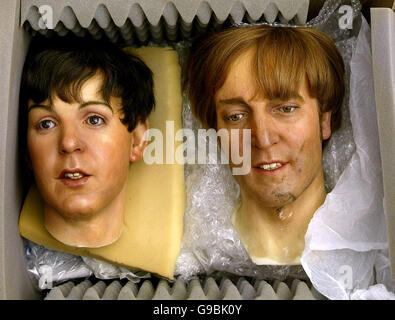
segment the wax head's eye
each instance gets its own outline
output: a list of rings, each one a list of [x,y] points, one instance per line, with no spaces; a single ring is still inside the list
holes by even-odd
[[[87,123],[90,125],[95,126],[99,126],[105,123],[104,119],[101,117],[96,115],[92,115],[87,118]]]
[[[296,108],[297,107],[291,106],[282,106],[284,107],[280,107],[280,111],[284,113],[289,113],[293,112]]]
[[[243,118],[243,114],[236,114],[226,117],[227,120],[233,121],[237,121],[242,119]]]
[[[47,130],[52,129],[55,125],[55,123],[51,120],[46,119],[41,121],[38,124],[37,128],[40,130]]]

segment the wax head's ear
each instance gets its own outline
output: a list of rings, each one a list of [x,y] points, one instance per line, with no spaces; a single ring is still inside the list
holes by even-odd
[[[132,133],[131,146],[129,160],[132,162],[137,162],[141,160],[142,160],[144,151],[148,143],[148,131],[149,127],[148,120],[144,121],[146,122],[138,121],[137,126],[133,129]]]
[[[321,133],[322,140],[328,140],[331,135],[331,111],[326,112],[322,113],[320,121]]]

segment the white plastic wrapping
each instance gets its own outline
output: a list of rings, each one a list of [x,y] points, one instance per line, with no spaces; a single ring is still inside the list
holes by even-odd
[[[35,243],[29,240],[25,239],[25,255],[27,263],[27,270],[35,285],[40,289],[49,289],[68,280],[74,279],[87,278],[93,275],[97,278],[105,280],[112,279],[126,279],[136,283],[145,278],[151,278],[151,273],[139,270],[132,270],[114,265],[98,259],[82,256],[78,256],[50,249]]]
[[[324,204],[317,210],[310,223],[305,237],[306,245],[302,258],[302,264],[313,284],[321,293],[331,299],[370,298],[394,298],[394,295],[387,292],[385,286],[377,286],[370,288],[377,280],[373,271],[378,261],[379,250],[387,249],[387,243],[385,217],[383,207],[383,193],[379,145],[374,94],[370,42],[370,30],[367,22],[363,19],[353,55],[350,64],[350,113],[356,150],[332,191],[328,195]],[[386,283],[388,290],[394,290],[393,282],[383,279]],[[380,273],[385,272],[385,268],[376,272],[380,278]],[[364,293],[364,289],[370,292]]]

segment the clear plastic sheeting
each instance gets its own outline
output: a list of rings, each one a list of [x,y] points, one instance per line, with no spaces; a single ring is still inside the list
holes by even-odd
[[[90,269],[84,262],[81,257],[52,250],[34,243],[26,239],[24,240],[25,246],[25,254],[27,265],[27,270],[30,276],[34,279],[33,283],[40,289],[49,289],[56,285],[71,279],[88,277],[92,275],[92,271]]]
[[[136,283],[140,281],[140,279],[145,278],[150,278],[151,276],[149,272],[142,271],[138,270],[131,270],[121,267],[116,266],[98,259],[86,257],[82,257],[82,259],[85,263],[92,271],[96,278],[101,279],[128,279],[128,280]]]
[[[47,289],[64,282],[68,280],[90,277],[92,275],[99,279],[107,280],[110,279],[127,279],[132,282],[137,283],[142,279],[152,277],[149,272],[138,270],[132,270],[117,266],[98,259],[82,256],[78,256],[53,250],[37,244],[24,238],[25,246],[25,255],[27,263],[27,269],[29,274],[33,279],[34,284],[40,289]]]

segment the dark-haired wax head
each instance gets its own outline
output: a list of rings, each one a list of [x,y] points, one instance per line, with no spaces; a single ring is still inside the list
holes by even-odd
[[[141,160],[147,141],[143,138],[148,126],[147,118],[154,105],[152,72],[139,58],[127,54],[117,47],[107,42],[71,37],[51,39],[34,39],[27,56],[22,78],[20,108],[22,136],[26,142],[29,161],[37,187],[44,201],[44,221],[46,229],[58,240],[68,245],[82,247],[98,247],[112,243],[119,238],[123,227],[123,218],[129,163]]]

